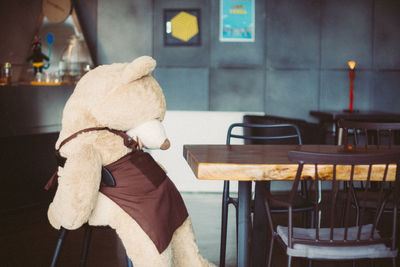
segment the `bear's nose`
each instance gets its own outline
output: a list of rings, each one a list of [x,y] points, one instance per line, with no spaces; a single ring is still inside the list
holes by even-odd
[[[162,150],[166,150],[170,147],[170,143],[168,139],[167,138],[161,146],[160,149]]]

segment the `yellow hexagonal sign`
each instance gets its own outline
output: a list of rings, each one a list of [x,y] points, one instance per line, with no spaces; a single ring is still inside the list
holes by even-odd
[[[170,20],[171,24],[171,32],[172,36],[176,38],[185,42],[186,42],[198,34],[199,30],[198,24],[197,17],[193,15],[186,12],[182,11]]]

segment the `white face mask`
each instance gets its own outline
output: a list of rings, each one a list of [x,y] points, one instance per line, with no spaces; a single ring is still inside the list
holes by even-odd
[[[159,120],[152,120],[144,123],[133,129],[128,130],[126,133],[134,139],[138,139],[139,145],[149,149],[162,149],[164,150],[169,148],[170,144],[165,132],[165,130],[162,124]]]

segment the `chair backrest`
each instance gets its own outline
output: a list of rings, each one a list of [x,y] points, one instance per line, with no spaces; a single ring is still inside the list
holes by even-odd
[[[270,115],[243,115],[243,123],[266,124],[294,124],[299,128],[303,144],[326,144],[326,137],[327,133],[325,127],[321,124],[309,122],[301,119],[295,118],[278,116]]]
[[[102,168],[102,174],[101,181],[106,185],[110,187],[114,187],[116,186],[116,182],[113,176],[109,170],[107,168],[103,167]]]
[[[229,128],[227,133],[227,137],[226,144],[230,144],[233,138],[239,139],[243,139],[247,145],[248,144],[302,144],[302,141],[299,129],[296,125],[292,124],[263,124],[241,123],[233,123]],[[235,133],[235,129],[240,129],[244,132],[240,133]]]
[[[329,246],[352,245],[356,246],[369,244],[386,243],[394,249],[395,242],[397,206],[395,202],[398,198],[400,150],[396,149],[381,149],[371,150],[359,149],[354,152],[344,151],[333,154],[298,151],[290,151],[288,155],[289,159],[298,163],[298,168],[292,190],[289,197],[289,202],[297,192],[299,183],[302,176],[310,176],[311,172],[303,173],[306,165],[314,165],[312,173],[316,181],[324,180],[328,177],[332,177],[331,181],[325,184],[329,184],[331,188],[323,191],[322,203],[315,202],[315,221],[320,222],[315,228],[315,239],[311,240],[293,236],[293,223],[289,221],[289,244],[298,243]],[[362,176],[368,184],[372,181],[382,183],[395,183],[387,191],[382,185],[374,200],[368,199],[367,188],[363,191],[352,190],[353,186]],[[390,233],[380,236],[376,234],[383,210],[390,202],[393,208],[392,225],[385,227]],[[338,177],[342,178],[344,168],[347,168],[346,176],[350,189],[346,192],[340,191]],[[354,211],[351,207],[352,201],[357,201],[362,204],[358,223]],[[374,201],[376,208],[367,210],[364,208],[367,201]],[[320,183],[314,183],[315,199],[320,189]],[[394,175],[394,181],[389,181],[388,177],[393,178]],[[363,172],[359,165],[364,165]]]
[[[338,128],[343,130],[342,136],[339,136],[340,144],[347,145],[375,145],[379,146],[384,145],[390,146],[396,143],[397,140],[399,140],[400,126],[400,122],[379,122],[361,121],[339,120],[338,123]]]

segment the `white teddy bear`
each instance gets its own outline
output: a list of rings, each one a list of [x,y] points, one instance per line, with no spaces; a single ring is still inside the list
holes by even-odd
[[[161,122],[165,116],[166,104],[162,90],[151,74],[157,64],[151,57],[143,56],[130,63],[118,63],[100,66],[89,72],[80,80],[63,110],[62,128],[56,144],[56,150],[62,158],[66,159],[64,167],[58,168],[58,187],[53,201],[49,206],[48,217],[52,226],[58,229],[62,226],[67,229],[75,229],[87,222],[91,225],[107,225],[115,229],[124,244],[128,256],[136,267],[147,267],[178,266],[187,267],[214,266],[201,256],[196,245],[191,222],[180,194],[164,171],[142,147],[153,149],[167,149],[170,145]],[[103,165],[114,177],[117,186],[109,187],[101,184],[101,174]]]

